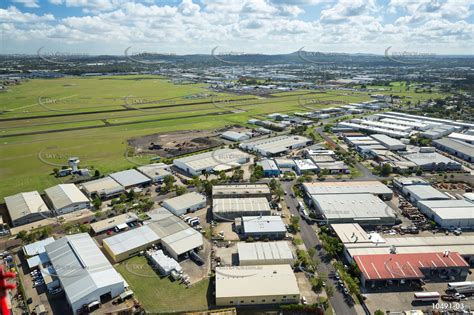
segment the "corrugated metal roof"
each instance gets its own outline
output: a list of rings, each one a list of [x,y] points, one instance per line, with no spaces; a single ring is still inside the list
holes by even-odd
[[[103,241],[112,251],[116,255],[133,250],[134,249],[150,243],[156,242],[161,238],[151,229],[147,225],[124,232],[105,239]]]
[[[220,267],[216,267],[216,298],[235,297],[254,297],[273,296],[286,295],[290,298],[295,294],[299,299],[299,290],[296,278],[290,265],[282,264],[284,265],[271,265]]]
[[[206,197],[203,195],[196,192],[190,192],[192,193],[187,193],[173,198],[164,200],[163,202],[163,206],[168,209],[170,210],[179,209],[185,209],[190,208],[199,204],[206,202]]]
[[[48,212],[50,211],[37,191],[33,191],[18,194],[10,196],[4,198],[12,221],[19,219],[32,213],[44,212]]]
[[[162,242],[172,249],[178,255],[185,253],[195,248],[203,246],[203,238],[201,234],[194,229],[190,227],[186,229],[168,236],[162,239]]]
[[[236,212],[248,212],[253,211],[257,214],[261,211],[271,211],[268,200],[264,197],[259,197],[257,198],[221,198],[213,200],[213,212],[217,213]]]
[[[54,209],[61,209],[75,203],[89,202],[89,199],[73,184],[61,184],[54,186],[47,189],[45,191],[46,194],[51,201],[53,205]]]
[[[136,186],[145,184],[151,181],[150,178],[149,178],[141,173],[134,169],[129,169],[131,170],[126,170],[110,174],[109,176],[119,183],[121,185],[125,187]]]
[[[55,241],[53,237],[50,237],[43,240],[38,241],[30,244],[25,245],[23,248],[23,252],[24,252],[26,256],[32,256],[40,254],[45,252],[45,246],[54,242]]]
[[[324,182],[304,183],[303,186],[306,191],[310,194],[349,194],[360,193],[383,194],[393,194],[392,190],[385,185],[378,181],[339,181],[337,182]]]
[[[104,193],[106,194],[120,192],[120,191],[124,191],[124,188],[112,178],[110,177],[106,177],[87,182],[81,184],[84,190],[90,195],[94,194],[95,193],[99,194]]]
[[[286,228],[280,216],[246,216],[242,217],[242,221],[245,233],[286,233]]]
[[[55,274],[59,279],[70,302],[72,304],[80,300],[84,297],[103,287],[113,285],[124,286],[124,280],[113,267],[88,234],[84,233],[66,236],[46,246],[47,253],[55,270]]]
[[[174,161],[185,164],[190,168],[197,171],[204,169],[213,168],[222,164],[229,165],[233,165],[238,166],[240,161],[246,159],[250,158],[250,155],[246,153],[236,149],[221,149],[213,151],[197,154],[181,158],[175,159]]]
[[[441,199],[449,200],[451,198],[445,194],[429,185],[412,185],[408,186],[405,186],[403,190],[407,192],[417,200]]]
[[[259,261],[266,262],[264,261],[285,260],[290,260],[294,259],[293,254],[288,244],[288,242],[284,241],[280,241],[278,242],[250,242],[252,243],[241,242],[237,243],[238,252],[240,261]]]
[[[212,187],[212,193],[213,197],[220,195],[229,194],[270,194],[270,188],[265,184],[248,184],[244,185],[216,185]]]

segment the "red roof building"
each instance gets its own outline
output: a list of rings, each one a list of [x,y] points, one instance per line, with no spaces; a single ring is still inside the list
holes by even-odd
[[[468,263],[456,252],[437,252],[435,253],[393,254],[367,255],[355,255],[354,259],[358,266],[362,274],[362,282],[369,281],[406,280],[422,279],[429,275],[435,271],[443,272],[451,276],[459,277],[467,276],[467,271],[469,267]]]

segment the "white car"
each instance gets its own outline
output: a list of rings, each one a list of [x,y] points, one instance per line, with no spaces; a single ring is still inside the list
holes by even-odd
[[[308,304],[307,303],[307,300],[304,295],[303,297],[302,295],[301,299],[301,303],[304,305]]]

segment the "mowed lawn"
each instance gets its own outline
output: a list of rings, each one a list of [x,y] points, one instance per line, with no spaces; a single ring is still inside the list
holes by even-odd
[[[136,297],[143,305],[147,313],[155,313],[178,312],[206,310],[208,307],[207,295],[209,287],[209,279],[202,280],[189,288],[186,288],[177,282],[173,282],[168,278],[161,279],[147,263],[146,258],[142,256],[135,256],[119,264],[116,268],[128,283],[133,291]]]

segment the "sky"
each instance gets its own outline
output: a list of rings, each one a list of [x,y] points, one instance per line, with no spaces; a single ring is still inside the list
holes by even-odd
[[[474,0],[148,0],[125,1],[121,0],[2,0],[0,4],[1,54],[36,54],[40,48],[42,53],[72,55],[93,55],[100,54],[123,55],[128,47],[131,54],[142,53],[188,54],[197,53],[210,54],[214,47],[217,54],[236,53],[250,53],[273,54],[294,52],[304,47],[305,51],[348,53],[373,53],[382,55],[389,46],[392,53],[455,54],[474,54]]]

